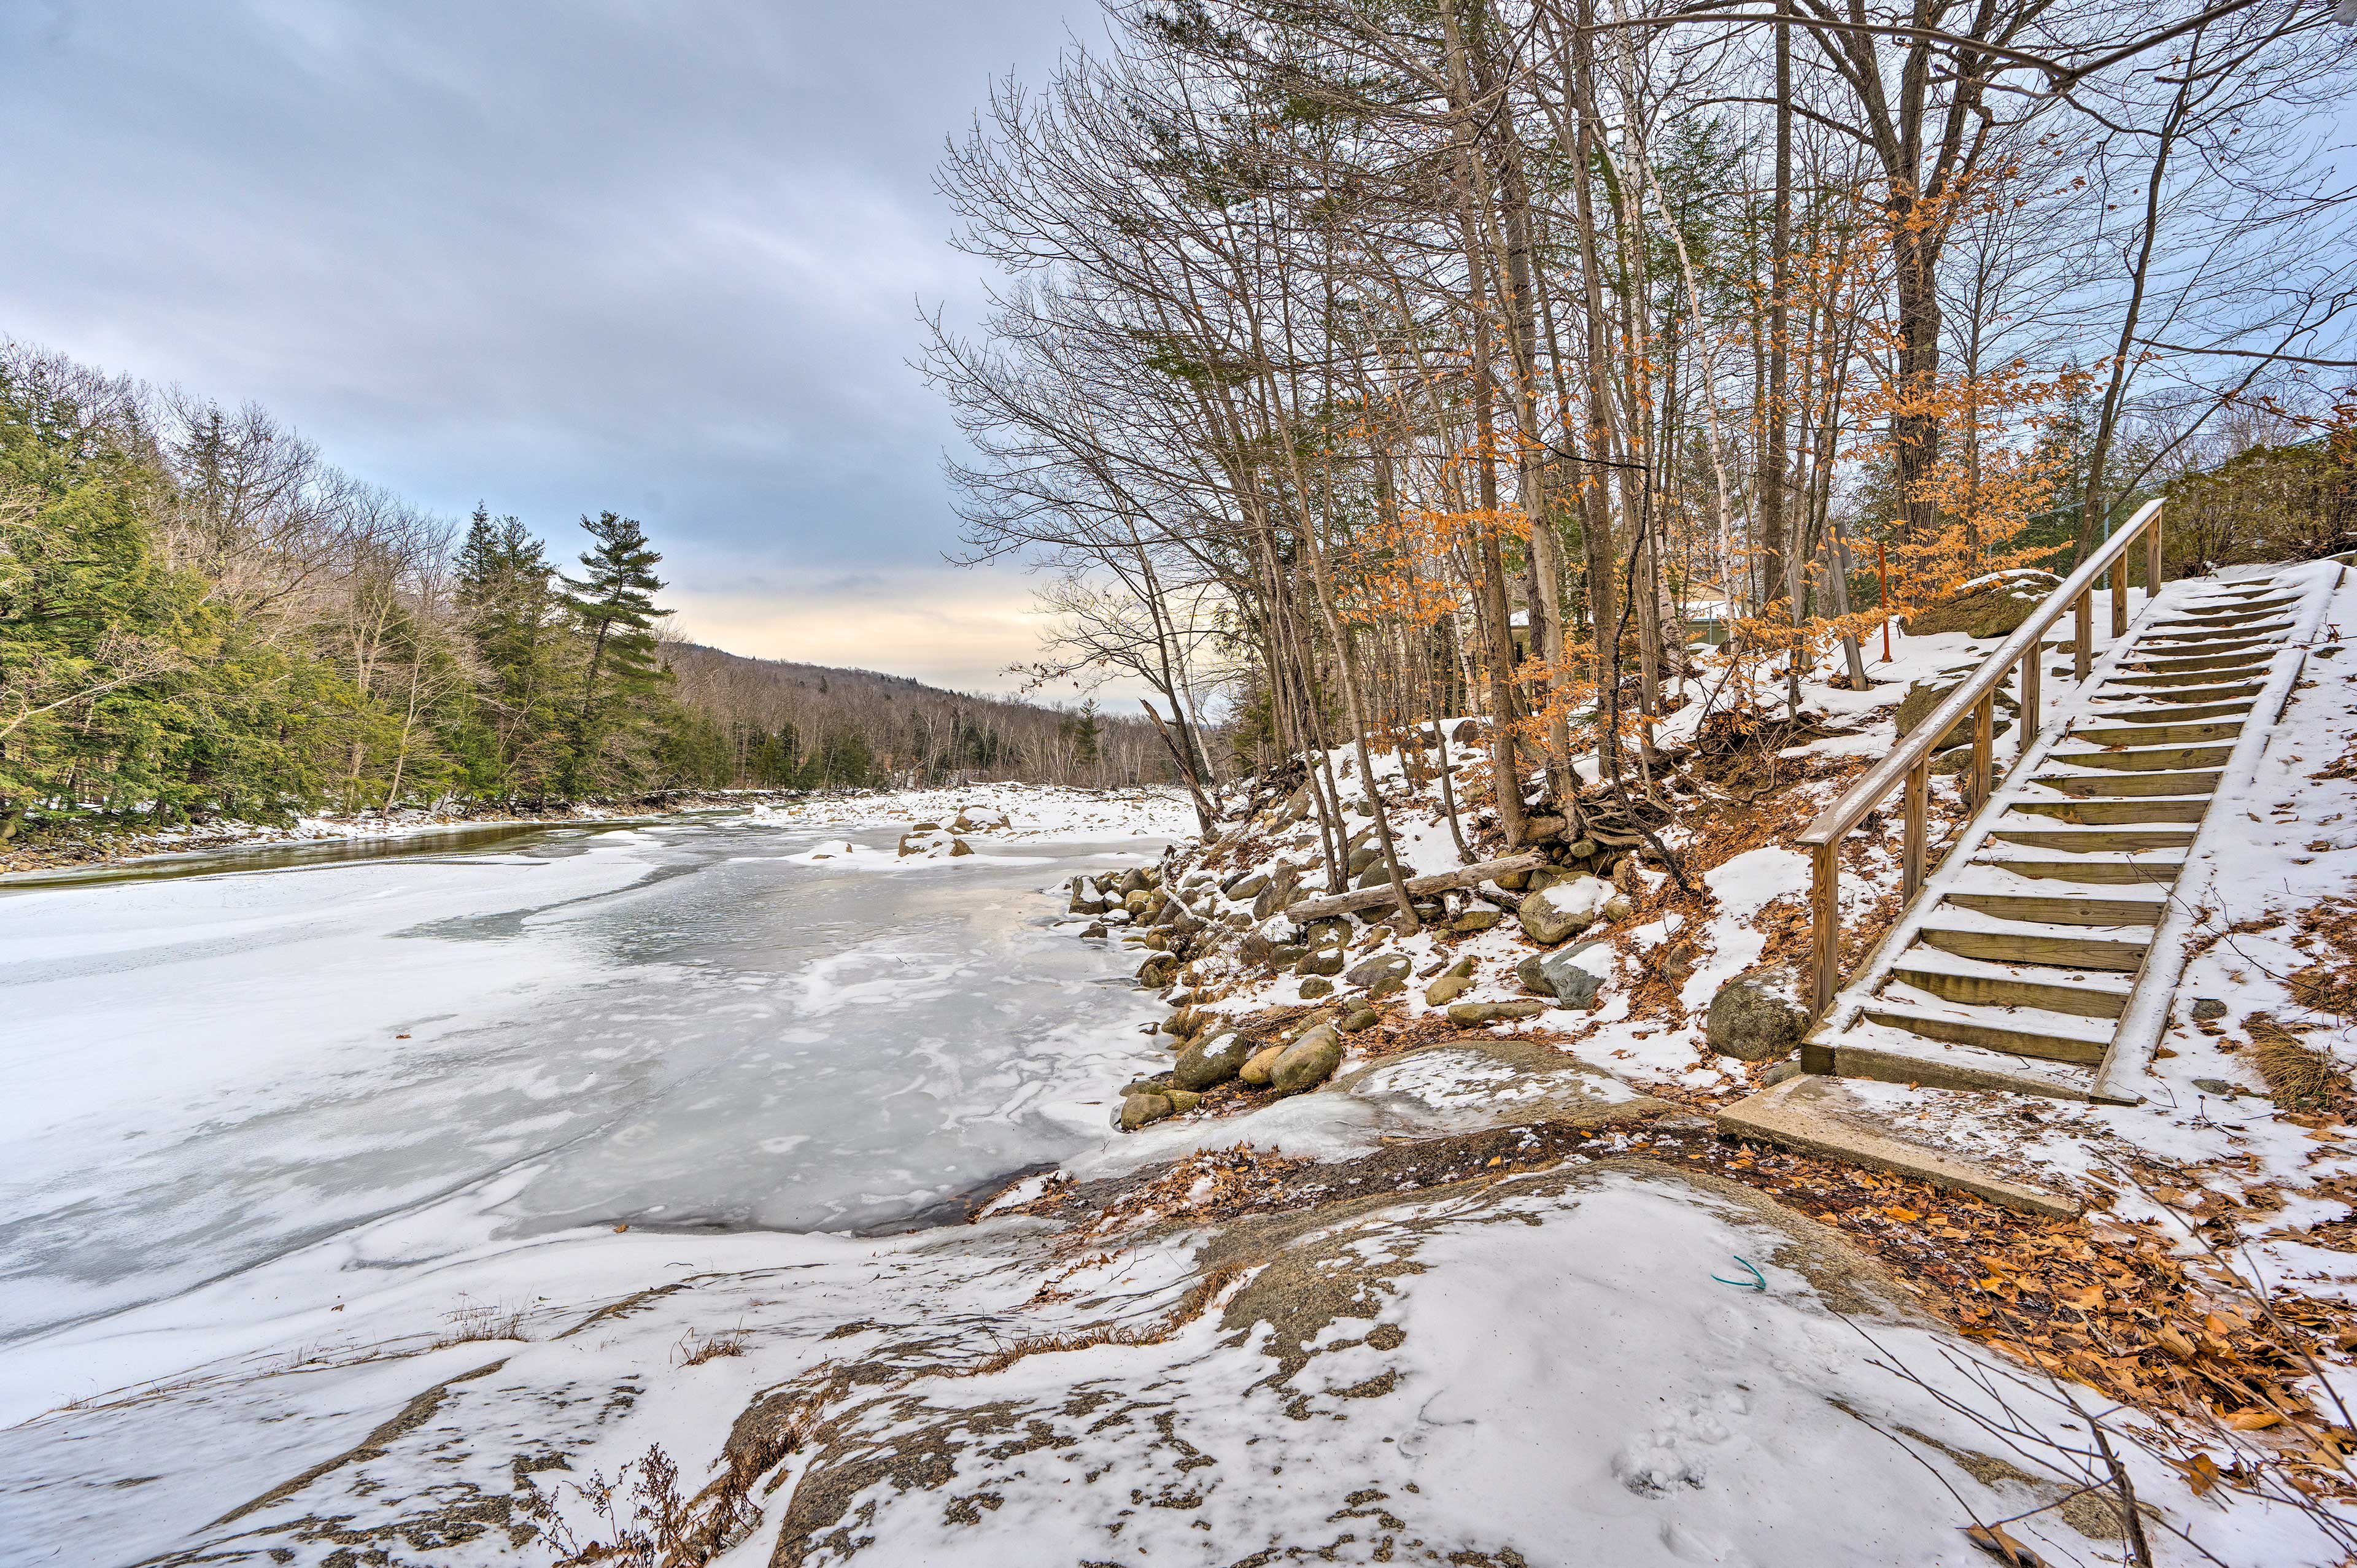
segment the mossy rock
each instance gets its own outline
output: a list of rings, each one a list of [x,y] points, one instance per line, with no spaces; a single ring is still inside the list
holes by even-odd
[[[2041,571],[2028,569],[2005,573],[1999,579],[1938,602],[1907,618],[1905,630],[1912,637],[1960,631],[1975,639],[2001,637],[2018,628],[2038,605],[2059,585],[2060,578]]]

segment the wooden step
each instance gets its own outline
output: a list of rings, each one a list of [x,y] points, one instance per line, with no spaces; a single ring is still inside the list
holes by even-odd
[[[2094,721],[2105,724],[2127,724],[2152,726],[2179,724],[2204,719],[2234,718],[2247,714],[2252,705],[2250,701],[2237,703],[2192,704],[2181,707],[2136,710],[2107,710],[2090,715]]]
[[[2105,687],[2125,687],[2158,693],[2192,690],[2248,680],[2264,672],[2267,662],[2261,659],[2245,667],[2231,667],[2225,670],[2196,669],[2166,673],[2115,675],[2104,682]]]
[[[2210,644],[2243,646],[2263,639],[2264,634],[2287,631],[2292,624],[2289,619],[2277,618],[2265,624],[2208,629],[2188,628],[2172,631],[2156,629],[2146,633],[2138,640],[2138,646],[2154,648],[2190,647]]]
[[[2189,601],[2174,607],[2184,614],[2237,613],[2255,608],[2281,608],[2298,603],[2298,592],[2262,592],[2254,595]]]
[[[2075,729],[2071,737],[2092,745],[2114,747],[2161,746],[2187,746],[2231,742],[2240,736],[2244,725],[2238,722],[2216,723],[2191,723],[2188,722],[2117,727],[2103,726]]]
[[[2255,608],[2230,610],[2154,622],[2146,628],[2147,633],[2165,633],[2190,628],[2205,628],[2214,627],[2240,627],[2259,621],[2280,618],[2288,612],[2287,606],[2273,606]]]
[[[2166,798],[2072,800],[2014,800],[2008,803],[2007,811],[2028,813],[2085,825],[2178,822],[2197,824],[2205,817],[2210,801],[2205,798]]]
[[[1840,1077],[1973,1091],[2017,1093],[2084,1103],[2094,1100],[2090,1076],[2083,1069],[2069,1064],[2043,1064],[2001,1053],[1983,1052],[1968,1047],[1920,1046],[1921,1055],[1872,1045],[1842,1043],[1835,1048],[1835,1072]]]
[[[2157,659],[2146,657],[2131,658],[2126,668],[2158,674],[2207,673],[2212,679],[2228,678],[2247,670],[2265,669],[2281,645],[2270,644],[2249,652],[2218,653]]]
[[[1989,830],[1991,838],[2042,851],[2064,854],[2129,853],[2181,849],[2190,846],[2195,835],[2191,829],[2160,826],[2102,829],[2056,829],[2027,824],[2011,825],[2001,822]]]
[[[2091,1065],[2101,1062],[2107,1047],[2104,1043],[2041,1033],[2030,1028],[1991,1021],[1968,1020],[1923,1010],[1875,1003],[1865,1007],[1860,1017],[1928,1039],[1976,1047],[2043,1060]]]
[[[2190,796],[2214,793],[2220,772],[2173,771],[2139,773],[2120,772],[2096,775],[2038,775],[2031,782],[2075,797]]]
[[[2046,760],[2054,765],[2101,768],[2128,772],[2221,768],[2231,756],[2232,746],[2158,746],[2104,751],[2052,752]]]
[[[2215,684],[2151,690],[2136,690],[2114,693],[2096,693],[2097,700],[2124,701],[2179,704],[2215,703],[2253,700],[2263,688],[2263,682],[2243,684]]]
[[[2157,926],[2166,907],[2165,901],[2109,898],[2066,895],[2044,896],[1951,891],[1942,902],[1996,918],[2040,924],[2103,927]]]
[[[2182,867],[2182,861],[2150,862],[1991,857],[1974,861],[1972,865],[1994,866],[2012,875],[2093,886],[2172,886]]]
[[[1997,963],[2026,963],[2062,969],[2074,968],[2131,973],[2140,968],[2148,943],[2141,939],[2080,937],[2023,931],[1986,930],[1926,926],[1918,930],[1919,942],[1943,951]]]
[[[2025,1006],[2085,1017],[2116,1019],[2124,1014],[2129,993],[2126,990],[2029,978],[2029,974],[2061,974],[2069,972],[2039,970],[2026,973],[1991,974],[1953,972],[1909,962],[1903,956],[1891,972],[1892,981],[1958,1004],[1993,1006]]]

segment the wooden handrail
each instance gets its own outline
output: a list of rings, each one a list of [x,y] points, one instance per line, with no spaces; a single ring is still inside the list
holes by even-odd
[[[1969,712],[1975,718],[1972,768],[1965,784],[1968,804],[1975,811],[1988,798],[1993,765],[1995,693],[2017,663],[2022,673],[2017,730],[2019,753],[2026,753],[2041,727],[2042,693],[2041,643],[2046,632],[2067,609],[2075,613],[2074,679],[2084,682],[2090,671],[2093,640],[2092,590],[2106,570],[2112,574],[2112,633],[2115,639],[2126,633],[2126,550],[2141,537],[2147,549],[2147,598],[2158,592],[2162,575],[2161,499],[2150,500],[2087,558],[1963,682],[1922,721],[1820,814],[1798,838],[1812,859],[1813,1015],[1823,1015],[1839,986],[1838,848],[1840,840],[1902,781],[1906,783],[1901,918],[1917,898],[1923,884],[1930,760],[1934,751]]]

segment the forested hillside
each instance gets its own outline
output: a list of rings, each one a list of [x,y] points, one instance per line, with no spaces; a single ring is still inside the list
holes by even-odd
[[[661,651],[683,701],[709,720],[726,752],[702,761],[708,778],[745,787],[784,787],[819,783],[885,781],[924,783],[952,778],[1019,778],[1049,783],[1102,786],[1166,779],[1174,774],[1168,751],[1145,720],[1103,713],[1092,699],[1068,712],[1009,699],[958,693],[890,674],[744,657],[693,643],[666,642]]]
[[[884,676],[769,664],[662,640],[661,555],[640,522],[609,511],[580,521],[589,546],[577,559],[512,515],[441,520],[331,467],[311,445],[257,407],[231,410],[11,344],[0,353],[0,838],[33,817],[92,811],[167,822],[457,802],[544,802],[707,787],[821,788],[977,777],[1126,781],[1164,772],[1143,725],[934,691]]]

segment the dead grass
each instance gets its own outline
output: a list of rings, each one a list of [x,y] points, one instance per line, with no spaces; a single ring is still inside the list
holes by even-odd
[[[701,1336],[691,1328],[673,1349],[673,1365],[683,1367],[694,1367],[717,1359],[744,1357],[748,1352],[748,1332],[741,1326],[720,1334]]]
[[[2352,1090],[2348,1075],[2329,1055],[2311,1046],[2265,1013],[2254,1013],[2244,1019],[2244,1027],[2253,1038],[2252,1058],[2277,1106],[2286,1112],[2345,1116],[2352,1107]]]
[[[447,1316],[451,1330],[428,1348],[436,1350],[473,1342],[522,1340],[524,1337],[522,1326],[524,1311],[495,1305],[471,1304],[463,1305]]]

